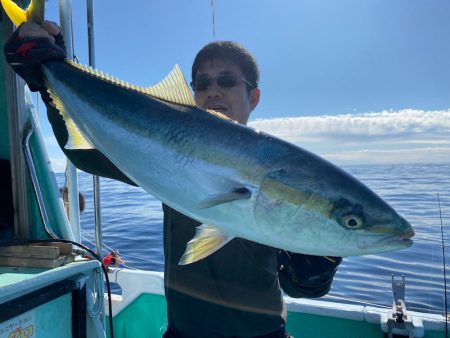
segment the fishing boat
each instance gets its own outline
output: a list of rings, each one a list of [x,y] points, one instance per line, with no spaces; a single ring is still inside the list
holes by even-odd
[[[1,179],[0,250],[0,338],[38,337],[42,338],[83,337],[93,338],[98,337],[161,337],[167,326],[166,307],[164,293],[163,273],[122,268],[112,268],[107,272],[99,260],[85,258],[86,254],[92,257],[101,253],[101,229],[97,230],[97,254],[80,244],[79,216],[77,202],[76,173],[72,168],[69,190],[71,211],[68,218],[47,154],[39,123],[28,92],[23,81],[12,72],[2,58],[0,69],[0,149]],[[442,315],[412,311],[408,311],[405,302],[405,280],[392,277],[392,288],[393,306],[388,308],[309,299],[295,299],[285,296],[288,312],[287,330],[295,337],[312,338],[327,338],[416,337],[435,338],[450,337],[447,332],[447,318]],[[13,32],[13,26],[2,12],[0,44]],[[105,291],[105,280],[109,290],[109,280],[121,286],[121,294],[111,294]]]

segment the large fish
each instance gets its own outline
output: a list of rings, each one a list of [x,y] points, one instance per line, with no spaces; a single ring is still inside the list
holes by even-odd
[[[217,113],[197,108],[187,84],[178,68],[158,85],[147,88],[133,86],[72,62],[48,62],[42,67],[49,93],[64,119],[69,132],[68,148],[97,148],[133,181],[160,200],[184,214],[201,222],[194,237],[189,243],[180,263],[187,264],[202,259],[220,248],[233,238],[238,237],[297,253],[330,256],[345,256],[371,254],[406,248],[412,244],[411,238],[414,234],[411,225],[378,196],[358,180],[329,162],[303,149],[270,135],[236,123]]]

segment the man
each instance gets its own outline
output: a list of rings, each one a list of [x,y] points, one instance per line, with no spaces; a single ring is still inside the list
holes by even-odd
[[[164,338],[190,337],[239,337],[280,338],[289,337],[285,331],[286,311],[281,287],[290,295],[296,297],[319,297],[328,292],[337,266],[341,258],[327,258],[281,252],[277,249],[242,239],[235,239],[216,252],[201,260],[188,265],[178,265],[187,243],[195,235],[195,229],[200,223],[163,204],[164,216],[165,290],[167,300],[168,326]],[[257,105],[260,97],[259,82],[259,71],[255,60],[246,49],[236,43],[225,41],[208,44],[197,54],[192,67],[192,86],[196,103],[201,108],[215,110],[242,124],[246,124],[251,113]],[[39,63],[60,58],[64,47],[57,27],[46,28],[47,22],[44,26],[46,33],[39,25],[23,24],[4,47],[8,61],[21,76],[36,90],[41,90],[44,101],[49,102],[39,71]],[[130,184],[134,184],[98,151],[86,150],[62,150],[82,170],[99,175],[114,178]],[[47,104],[49,118],[59,143],[63,147],[68,138],[60,116],[51,106]],[[29,61],[31,55],[40,62]],[[29,33],[34,30],[40,33]]]
[[[68,188],[69,187],[65,186],[59,189],[60,194],[63,200],[63,204],[67,215],[69,218],[70,214],[69,199],[69,193]],[[85,206],[85,199],[84,195],[80,192],[79,193],[79,210],[80,214],[84,212]]]

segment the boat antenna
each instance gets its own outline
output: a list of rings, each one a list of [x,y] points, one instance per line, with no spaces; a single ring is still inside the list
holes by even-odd
[[[441,237],[442,247],[443,263],[444,285],[444,292],[445,320],[445,331],[446,333],[445,335],[447,338],[448,334],[448,319],[447,298],[447,290],[446,269],[445,250],[444,235],[442,217],[440,199],[440,197],[438,193],[437,195],[439,210],[440,221]]]
[[[215,0],[211,0],[210,7],[211,5],[212,15],[212,29],[213,39],[215,39]]]

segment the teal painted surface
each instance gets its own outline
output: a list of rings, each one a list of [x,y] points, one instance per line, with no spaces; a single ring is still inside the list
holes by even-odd
[[[53,172],[52,173],[42,135],[37,120],[34,115],[33,108],[30,101],[27,105],[27,109],[24,113],[27,120],[31,121],[34,132],[30,140],[30,145],[32,152],[35,166],[44,198],[50,223],[53,227],[54,232],[62,238],[69,239],[69,226],[67,222],[64,209],[61,203],[58,199],[60,197],[59,192]],[[3,68],[0,64],[0,77],[3,81],[0,90],[0,158],[10,159],[9,150],[9,141],[7,111],[5,93],[5,85]],[[31,180],[29,180],[27,195],[30,202],[31,212],[31,216],[33,226],[30,230],[28,238],[35,239],[47,239],[48,237],[44,232],[40,214],[34,190],[31,184]],[[28,172],[27,173],[27,179],[29,179]]]
[[[287,331],[296,337],[307,338],[316,338],[320,337],[335,338],[383,338],[380,324],[372,324],[365,322],[332,317],[323,316],[300,313],[288,312]],[[428,331],[425,334],[424,338],[445,338],[445,332]]]
[[[87,295],[91,294],[93,283],[92,279],[96,273],[100,266],[99,262],[89,260],[70,264],[60,267],[52,269],[20,268],[16,268],[0,267],[0,312],[8,311],[4,304],[7,302],[14,302],[14,300],[34,291],[40,290],[57,282],[71,278],[88,277],[91,281],[87,281]],[[72,338],[72,292],[68,293],[56,299],[41,305],[23,314],[16,317],[11,321],[0,322],[0,338],[24,338],[28,337],[39,338]],[[3,335],[6,327],[14,328],[14,332],[19,327],[19,332],[29,327],[32,324],[33,331],[33,335],[11,336],[9,330],[7,336]],[[94,326],[91,318],[87,315],[87,338],[96,338]],[[102,293],[101,289],[95,290]],[[87,309],[82,309],[85,314]]]
[[[113,320],[114,332],[115,338],[155,337],[161,337],[165,330],[167,325],[166,306],[165,296],[149,294],[142,294],[125,309],[120,312]],[[107,337],[110,337],[109,329],[108,316],[107,321]]]
[[[116,338],[132,338],[136,337],[155,338],[160,338],[165,331],[167,324],[165,297],[159,295],[143,294],[117,315],[114,319],[114,332]],[[287,329],[290,334],[297,338],[317,338],[321,337],[332,338],[379,338],[383,337],[380,325],[359,321],[293,312],[288,313]],[[445,338],[445,332],[427,331],[424,338]],[[108,337],[110,337],[108,329]]]
[[[54,175],[51,169],[43,139],[37,118],[35,118],[30,99],[27,103],[27,110],[24,116],[33,124],[34,132],[30,140],[35,165],[45,202],[49,218],[50,223],[53,227],[53,231],[62,238],[71,239],[71,231],[65,215],[65,211],[59,199],[59,192]],[[9,149],[10,145],[9,141],[8,122],[6,99],[5,68],[6,66],[3,53],[0,53],[0,79],[2,84],[0,87],[0,158],[6,159],[10,159]],[[30,183],[27,193],[28,198],[31,200],[31,216],[33,226],[30,230],[29,238],[38,239],[48,238],[43,229],[41,218],[34,191]],[[0,34],[0,44],[2,47],[4,43],[2,34]],[[7,22],[0,22],[0,29],[2,29]],[[29,1],[21,1],[19,3],[25,4]]]
[[[7,128],[8,124],[7,111],[6,98],[5,75],[5,63],[4,54],[0,52],[0,80],[2,84],[0,87],[0,149],[0,159],[10,159],[9,150],[9,134]],[[0,46],[4,45],[3,37],[0,33]],[[3,31],[4,23],[0,21],[0,31]]]
[[[68,338],[72,337],[72,298],[70,293],[54,300],[37,308],[36,311],[36,338],[59,338],[63,337]]]
[[[12,337],[16,338],[22,337],[45,338],[72,338],[72,316],[71,312],[72,306],[72,299],[71,294],[67,294],[24,313],[0,324],[0,337]]]
[[[33,133],[30,139],[30,147],[32,151],[35,167],[46,208],[49,221],[53,231],[61,238],[68,239],[73,239],[62,202],[54,174],[51,168],[43,138],[31,101],[31,97],[28,96],[27,103],[27,114],[32,123],[33,129]],[[48,238],[43,229],[43,225],[40,214],[37,202],[31,185],[28,193],[33,199],[32,209],[33,211],[34,226],[30,235],[34,239],[44,239]]]
[[[6,267],[0,266],[0,291],[2,287],[3,287],[25,280],[33,278],[38,274],[47,270],[42,268],[32,268],[10,267]]]
[[[356,321],[337,318],[290,312],[288,315],[287,330],[292,335],[300,337],[313,337],[354,338],[370,338],[375,337],[379,338],[381,335],[380,330],[380,326],[373,325],[365,322]]]

